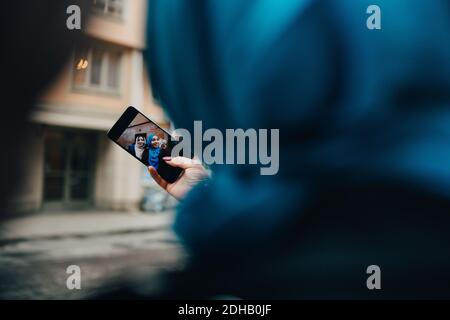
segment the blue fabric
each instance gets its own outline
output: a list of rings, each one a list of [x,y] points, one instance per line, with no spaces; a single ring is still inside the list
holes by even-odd
[[[151,142],[154,136],[154,134],[149,134],[147,138],[146,143],[149,154],[149,165],[153,167],[157,170],[159,166],[159,160],[160,148],[154,148],[151,144]]]
[[[135,155],[135,144],[131,144],[127,146],[129,147],[127,148],[129,153],[132,153],[130,154]]]
[[[218,1],[152,0],[149,9],[148,48],[147,58],[154,93],[177,126],[192,130],[193,120],[203,120],[203,128],[280,128],[280,172],[275,176],[260,176],[258,166],[213,166],[214,177],[208,185],[195,188],[181,204],[177,216],[175,229],[192,252],[243,250],[257,246],[284,230],[294,216],[298,218],[307,210],[312,200],[329,184],[346,186],[367,183],[387,182],[393,185],[414,187],[447,200],[450,195],[450,2],[445,0],[380,0],[375,2],[382,8],[382,30],[371,31],[366,28],[366,9],[374,1],[334,0],[330,1],[308,0],[236,0]]]

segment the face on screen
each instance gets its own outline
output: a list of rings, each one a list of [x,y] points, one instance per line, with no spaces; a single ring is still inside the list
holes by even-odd
[[[170,155],[169,140],[169,135],[141,114],[137,114],[135,118],[130,122],[128,126],[118,138],[117,143],[127,150],[130,154],[147,166],[152,166],[159,172],[165,164],[162,158]]]

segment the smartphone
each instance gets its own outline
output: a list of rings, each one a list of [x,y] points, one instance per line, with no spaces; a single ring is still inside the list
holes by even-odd
[[[164,130],[136,109],[136,108],[129,106],[114,125],[108,132],[108,137],[131,155],[146,166],[153,166],[162,178],[171,183],[175,182],[182,172],[182,169],[170,166],[162,159],[167,156],[171,156],[172,149],[177,144],[177,140]]]

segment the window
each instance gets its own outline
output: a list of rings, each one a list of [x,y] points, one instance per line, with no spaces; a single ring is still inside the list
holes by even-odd
[[[93,2],[93,9],[94,13],[104,16],[122,19],[123,15],[124,0],[92,0]]]
[[[92,50],[92,61],[90,77],[90,84],[94,86],[100,86],[101,82],[101,72],[103,62],[103,58],[105,54],[102,50]]]
[[[118,88],[119,86],[119,81],[118,83],[119,77],[119,69],[121,57],[122,56],[118,53],[110,52],[109,57],[109,66],[108,71],[107,84],[109,88]]]
[[[73,85],[74,89],[85,89],[93,91],[116,94],[120,93],[120,79],[122,60],[122,51],[114,46],[102,45],[98,44],[89,48],[81,48],[76,51],[74,57]]]

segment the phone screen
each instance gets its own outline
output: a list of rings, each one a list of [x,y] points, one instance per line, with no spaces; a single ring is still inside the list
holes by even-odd
[[[163,159],[164,157],[171,156],[171,152],[177,141],[169,134],[133,107],[129,107],[122,115],[108,133],[108,137],[124,149],[132,156],[138,160],[146,166],[151,166],[155,168],[161,177],[170,183],[174,182],[182,172],[182,169],[173,167],[167,164]]]

